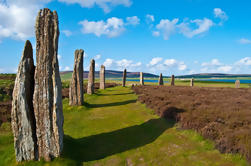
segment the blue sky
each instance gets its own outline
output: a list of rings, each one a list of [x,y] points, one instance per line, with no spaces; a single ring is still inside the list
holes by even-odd
[[[249,21],[251,17],[251,1],[245,0],[158,0],[151,1],[129,0],[0,0],[0,72],[15,72],[22,54],[23,47],[26,39],[32,41],[35,56],[34,22],[39,9],[46,7],[58,11],[60,28],[59,53],[60,71],[72,70],[74,59],[74,51],[81,48],[85,50],[85,60],[84,64],[85,70],[88,70],[89,61],[93,58],[96,60],[96,66],[98,71],[101,64],[105,65],[107,69],[120,70],[126,68],[130,71],[140,71],[168,75],[174,74],[179,75],[197,73],[240,73],[251,74],[251,21]]]

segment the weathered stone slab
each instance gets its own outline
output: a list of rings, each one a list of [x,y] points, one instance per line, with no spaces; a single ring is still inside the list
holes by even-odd
[[[140,85],[144,85],[144,77],[143,72],[140,72]]]
[[[16,160],[20,162],[24,160],[33,160],[37,158],[37,149],[36,128],[35,119],[33,106],[32,101],[34,89],[34,74],[35,68],[33,60],[33,50],[30,41],[26,41],[23,53],[18,69],[16,77],[15,84],[13,92],[12,109],[11,116],[11,121],[14,138],[14,144],[16,156]]]
[[[122,86],[125,87],[126,85],[126,84],[127,70],[125,68],[123,74]]]
[[[159,86],[160,86],[164,85],[162,73],[161,73],[159,77],[159,81],[158,82]]]
[[[235,88],[240,88],[240,80],[236,80],[235,83]]]
[[[57,54],[58,56],[58,39],[59,35],[58,18],[56,11],[52,12],[46,8],[39,11],[36,21],[36,59],[35,82],[35,87],[34,92],[33,103],[36,121],[37,130],[36,130],[38,146],[38,154],[40,159],[44,158],[46,161],[50,161],[53,157],[58,157],[62,151],[63,147],[63,121],[64,121],[62,108],[61,79],[59,73],[59,68]]]
[[[83,89],[83,55],[84,51],[81,49],[75,51],[74,69],[73,71],[72,78],[69,90],[69,104],[72,105],[83,105],[84,98],[83,97],[84,92]]]
[[[171,86],[175,86],[175,76],[173,74],[171,77]]]
[[[88,83],[87,90],[87,94],[93,94],[94,92],[95,75],[95,61],[93,58],[90,63],[90,67],[88,77]]]
[[[100,74],[100,89],[105,89],[105,66],[103,65],[101,65]]]
[[[190,81],[190,86],[193,87],[194,85],[194,81],[193,77]]]

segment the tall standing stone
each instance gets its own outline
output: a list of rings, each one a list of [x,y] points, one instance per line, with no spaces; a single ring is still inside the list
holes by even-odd
[[[53,158],[59,156],[62,151],[63,147],[63,122],[64,120],[62,108],[62,96],[61,91],[62,87],[61,82],[59,71],[58,58],[57,59],[58,51],[58,40],[59,36],[58,17],[56,11],[52,12],[46,8],[39,11],[36,21],[36,65],[35,76],[35,86],[33,99],[33,103],[36,121],[36,125],[37,129],[36,132],[37,136],[38,150],[39,159],[43,158],[47,161],[49,161]]]
[[[95,75],[95,62],[93,58],[90,63],[90,67],[88,77],[88,81],[87,94],[93,94],[94,92]]]
[[[175,78],[173,74],[171,77],[171,86],[175,86]]]
[[[105,66],[103,65],[101,65],[100,74],[100,89],[105,89]]]
[[[194,81],[193,77],[190,81],[190,86],[193,87],[194,85]]]
[[[158,86],[164,85],[162,73],[161,73],[159,77],[158,85],[160,85]]]
[[[19,64],[18,71],[16,77],[15,84],[13,92],[12,109],[11,116],[11,121],[14,138],[14,144],[16,156],[16,160],[20,162],[24,160],[33,160],[37,158],[37,149],[36,128],[35,119],[33,106],[32,101],[34,89],[34,71],[35,69],[33,59],[33,50],[30,41],[26,41],[23,53],[21,60]]]
[[[75,51],[74,69],[73,71],[72,78],[69,90],[69,104],[72,105],[83,105],[83,85],[83,55],[84,51],[81,49]]]
[[[125,87],[126,85],[126,84],[127,70],[125,68],[123,74],[122,86]]]
[[[144,85],[144,77],[143,72],[140,72],[140,85]]]
[[[240,80],[236,80],[235,83],[235,88],[240,88]]]

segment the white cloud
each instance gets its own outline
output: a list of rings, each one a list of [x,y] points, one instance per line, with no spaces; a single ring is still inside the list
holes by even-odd
[[[99,64],[97,63],[95,63],[95,68],[99,68]],[[89,65],[89,67],[90,67],[90,66]]]
[[[64,69],[64,71],[70,71],[71,70],[69,66],[66,66]]]
[[[230,65],[227,65],[222,63],[217,59],[213,59],[209,62],[205,62],[200,65],[204,68],[201,69],[202,72],[213,73],[217,72],[218,73],[227,73],[231,72],[234,67]]]
[[[235,65],[242,66],[243,65],[247,66],[251,66],[251,57],[246,57],[244,58],[243,58],[236,62]]]
[[[164,59],[160,57],[156,57],[154,58],[150,61],[148,65],[151,66],[153,66],[157,64],[163,60]]]
[[[87,58],[88,56],[88,55],[84,50],[84,58]]]
[[[125,59],[121,59],[123,60],[116,61],[117,66],[122,68],[126,68],[130,66],[133,62],[133,61]]]
[[[251,44],[251,40],[245,38],[241,38],[241,39],[237,41],[241,44]]]
[[[99,37],[102,35],[106,35],[106,36],[110,37],[110,38],[119,36],[125,29],[123,20],[116,17],[112,17],[108,19],[106,20],[108,21],[103,21],[103,20],[95,22],[96,21],[91,21],[85,20],[78,23],[83,26],[82,29],[82,33],[87,34],[92,34],[92,33]]]
[[[158,31],[154,31],[153,30],[152,35],[156,37],[160,36],[160,32]]]
[[[95,6],[96,5],[104,10],[105,13],[110,12],[112,7],[116,6],[121,5],[128,7],[132,4],[131,0],[58,0],[58,1],[67,3],[68,4],[78,4],[82,7],[87,8],[91,8]]]
[[[178,31],[185,36],[189,38],[191,38],[195,36],[204,34],[210,30],[210,28],[211,28],[216,25],[211,19],[206,18],[202,19],[198,19],[190,20],[188,18],[184,19],[184,21],[178,24],[179,19],[177,18],[176,18],[171,21],[167,19],[162,19],[158,25],[156,25],[156,30],[155,30],[152,32],[153,36],[158,36],[163,35],[164,39],[167,40],[169,39],[170,35],[174,34],[177,30]],[[215,8],[214,11],[214,16],[221,19],[221,21],[219,24],[219,25],[223,25],[223,22],[227,20],[229,18],[228,17],[224,11],[219,8]],[[151,14],[147,17],[150,18]]]
[[[155,21],[155,19],[153,15],[148,14],[147,13],[146,18],[147,23],[150,23]]]
[[[213,21],[207,18],[205,18],[202,20],[200,19],[192,20],[188,23],[189,22],[184,22],[179,25],[178,24],[178,28],[179,28],[181,33],[186,36],[186,37],[191,38],[197,35],[202,34],[208,31],[209,31],[210,28],[214,25]],[[191,25],[189,24],[194,24],[198,27],[195,29],[190,28]]]
[[[100,53],[99,55],[98,53],[94,58],[95,60],[99,60],[101,57]]]
[[[184,62],[181,62],[174,59],[167,59],[164,61],[164,65],[168,68],[175,68],[173,67],[178,68],[178,70],[182,71],[187,69],[187,67]]]
[[[217,70],[217,71],[226,73],[231,71],[232,69],[232,67],[228,65],[224,65],[226,66],[220,66]]]
[[[122,70],[126,68],[128,70],[135,70],[142,66],[142,63],[140,62],[135,63],[131,60],[124,59],[120,60],[116,60],[118,61],[111,59],[106,59],[104,63],[103,63],[106,68],[108,68],[118,70]]]
[[[202,34],[208,31],[214,24],[212,20],[205,18],[203,20],[199,19],[192,20],[188,22],[183,22],[179,24],[178,23],[179,19],[176,18],[171,21],[167,19],[162,19],[158,25],[156,25],[156,29],[159,31],[153,31],[153,36],[160,36],[160,34],[162,34],[164,39],[167,40],[169,39],[170,35],[174,34],[177,30],[179,30],[181,34],[189,38],[195,37],[194,36]],[[198,27],[195,29],[190,28],[195,25],[196,26]]]
[[[179,62],[178,65],[178,69],[181,71],[183,71],[187,69],[187,64],[186,66],[184,62]]]
[[[30,37],[34,36],[34,28],[36,16],[39,9],[43,7],[46,3],[50,2],[50,0],[30,0],[32,1],[26,0],[5,0],[0,2],[0,40],[4,38],[11,38],[17,40],[25,40],[29,38]]]
[[[72,32],[68,30],[63,30],[61,31],[65,34],[64,35],[68,37],[72,35]]]
[[[164,73],[168,72],[167,71],[172,73],[176,73],[180,72],[184,73],[185,70],[187,70],[187,66],[183,61],[179,61],[175,59],[167,59],[163,61],[163,58],[159,57],[155,57],[157,58],[153,58],[146,66],[148,67],[149,71],[154,73],[157,74],[161,72]]]
[[[214,11],[214,15],[216,18],[220,18],[222,20],[227,20],[228,18],[227,14],[221,9],[219,8],[215,8]]]
[[[106,59],[104,63],[103,64],[104,66],[108,68],[111,67],[114,61],[113,59],[108,59],[110,58]]]
[[[219,18],[221,20],[218,25],[222,26],[224,22],[228,20],[228,16],[227,15],[223,10],[219,8],[215,8],[214,10],[214,14],[215,18]]]
[[[128,17],[126,18],[128,26],[129,25],[138,25],[140,23],[140,19],[136,16],[131,16],[133,17]]]
[[[177,22],[178,24],[179,19],[175,18],[177,19],[174,19],[171,21],[167,19],[162,19],[158,25],[156,25],[156,29],[160,30],[159,31],[160,34],[160,31],[163,35],[164,40],[168,40],[170,35],[174,33],[175,33],[176,27]]]
[[[62,58],[62,56],[60,55],[58,55],[58,60],[61,60]]]
[[[143,64],[140,62],[138,62],[134,64],[131,64],[131,67],[139,67]]]
[[[220,63],[218,59],[212,59],[211,62],[206,62],[202,63],[201,67],[202,66],[204,67],[207,66],[205,67],[210,66],[219,66],[223,64],[221,63]]]

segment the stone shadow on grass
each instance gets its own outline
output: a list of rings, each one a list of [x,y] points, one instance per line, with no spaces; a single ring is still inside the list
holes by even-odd
[[[168,121],[163,118],[153,119],[141,124],[121,129],[107,133],[103,133],[82,138],[77,139],[70,137],[72,136],[65,135],[64,140],[64,144],[63,157],[70,159],[76,162],[76,165],[82,165],[82,162],[84,162],[102,159],[106,157],[133,149],[140,147],[153,142],[164,132],[169,128],[173,127],[176,122],[169,120]]]
[[[95,108],[106,107],[119,106],[128,104],[135,103],[138,101],[136,100],[126,100],[128,101],[116,102],[112,103],[98,104],[91,104],[84,102],[84,105],[89,108]]]

